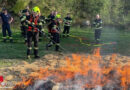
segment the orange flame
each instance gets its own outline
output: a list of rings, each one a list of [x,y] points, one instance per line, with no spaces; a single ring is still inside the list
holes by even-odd
[[[83,87],[90,88],[96,87],[97,85],[104,86],[108,83],[113,79],[118,79],[120,82],[120,86],[124,89],[122,90],[127,90],[129,85],[130,85],[130,66],[129,62],[128,64],[123,66],[120,64],[117,66],[114,65],[116,57],[117,57],[116,54],[113,54],[111,60],[108,62],[103,60],[100,54],[100,48],[96,49],[98,50],[95,50],[93,55],[88,55],[88,57],[87,57],[84,55],[82,55],[72,54],[72,58],[66,58],[66,66],[62,67],[53,70],[51,69],[50,71],[49,67],[45,68],[40,68],[40,70],[29,75],[30,79],[24,80],[19,84],[16,85],[15,88],[20,87],[23,85],[26,87],[34,83],[33,82],[33,81],[41,79],[45,80],[49,77],[54,77],[53,80],[53,81],[58,82],[64,82],[64,81],[69,79],[73,79],[77,74],[83,76],[85,79],[86,80],[84,85],[83,86]],[[81,82],[80,80],[79,82]]]

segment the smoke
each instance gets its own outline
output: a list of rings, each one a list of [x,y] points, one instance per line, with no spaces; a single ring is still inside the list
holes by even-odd
[[[53,86],[55,85],[52,81],[48,80],[37,80],[37,82],[36,80],[34,84],[27,87],[26,90],[52,90]]]
[[[118,48],[120,45],[119,41],[122,41],[120,39],[120,35],[123,33],[116,28],[114,27],[105,26],[102,30],[101,39],[101,43],[105,43],[103,44],[108,43],[117,43],[115,44],[110,44],[106,45],[108,44],[102,46],[101,50],[101,54],[104,55],[114,53],[120,53]]]

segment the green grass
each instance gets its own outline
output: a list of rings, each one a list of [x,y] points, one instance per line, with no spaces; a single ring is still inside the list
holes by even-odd
[[[114,28],[104,28],[103,32],[102,30],[101,42],[104,43],[112,42],[116,42],[116,44],[108,44],[101,46],[101,54],[105,54],[118,53],[124,55],[130,55],[130,32],[124,32],[124,30],[121,30],[121,31]],[[0,42],[0,65],[6,66],[4,65],[7,64],[12,65],[13,60],[26,60],[26,50],[27,48],[25,44],[24,46],[24,38],[21,37],[20,30],[16,29],[13,29],[13,33],[14,43],[10,43],[8,42],[6,43]],[[81,44],[79,41],[79,39],[71,37],[67,37],[69,38],[61,38],[61,42],[60,45],[65,49],[61,51],[64,53],[92,53],[95,48],[98,48],[94,46],[89,46]],[[94,42],[94,30],[90,29],[82,28],[72,28],[70,34],[78,37],[82,37],[84,43],[90,43],[90,44]],[[52,54],[57,52],[54,51],[54,46],[52,47],[47,51],[45,50],[45,46],[46,44],[49,40],[43,37],[43,41],[39,43],[39,52],[40,56],[44,56],[44,55],[52,53]],[[8,59],[11,61],[8,63],[3,63],[4,59],[5,60]],[[1,41],[2,41],[2,37],[0,40]],[[1,32],[0,35],[1,36],[2,36]]]

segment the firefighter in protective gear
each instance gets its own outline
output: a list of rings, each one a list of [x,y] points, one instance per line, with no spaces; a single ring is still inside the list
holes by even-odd
[[[20,16],[21,26],[21,33],[25,40],[25,45],[27,42],[27,31],[28,25],[26,21],[26,17],[29,16],[29,11],[26,9],[22,11],[22,15]]]
[[[26,8],[26,9],[21,10],[19,13],[21,24],[21,34],[24,38],[26,35],[26,26],[25,21],[21,20],[23,19],[28,15],[30,14],[30,10],[28,5]]]
[[[67,36],[68,37],[69,37],[70,27],[72,23],[72,18],[70,16],[70,12],[69,14],[68,12],[67,17],[64,18],[64,26],[63,37]]]
[[[37,7],[34,7],[32,10],[32,14],[26,17],[26,22],[28,23],[27,36],[27,47],[28,45],[27,52],[27,58],[30,59],[30,57],[32,46],[32,41],[34,41],[34,52],[35,58],[40,58],[38,54],[38,49],[39,35],[39,31],[38,27],[40,23],[40,19],[39,21],[40,17],[39,19],[40,11],[41,10]]]
[[[51,35],[51,31],[50,33],[51,29],[50,24],[52,23],[55,18],[55,12],[53,10],[51,13],[47,18],[46,23],[47,21],[47,26],[49,34],[50,37]]]
[[[60,23],[61,17],[58,13],[58,16],[57,14],[54,20],[53,19],[49,26],[50,28],[51,38],[50,42],[46,45],[46,49],[48,50],[48,47],[52,47],[50,46],[55,45],[55,51],[59,51],[60,35]]]
[[[102,18],[101,20],[99,13],[98,15],[97,13],[96,18],[93,23],[93,24],[95,28],[95,40],[97,44],[100,42],[100,38],[102,29]]]

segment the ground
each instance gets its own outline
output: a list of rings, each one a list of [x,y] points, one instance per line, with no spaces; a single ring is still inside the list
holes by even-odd
[[[112,27],[105,27],[102,32],[101,42],[102,44],[98,47],[101,47],[101,54],[104,55],[108,54],[117,53],[122,55],[129,56],[130,50],[130,42],[129,40],[130,36],[130,32],[127,30],[120,30],[116,28]],[[68,38],[61,38],[61,47],[63,48],[62,53],[66,54],[71,53],[92,53],[95,47],[96,49],[98,46],[94,45],[94,30],[93,30],[90,28],[80,28],[76,27],[78,28],[72,28],[71,30],[71,34],[72,36]],[[10,42],[5,43],[1,42],[0,47],[0,66],[10,65],[16,61],[19,60],[25,60],[26,62],[26,45],[24,44],[24,40],[21,36],[20,34],[20,30],[18,29],[14,29],[14,28],[12,29],[13,33],[14,43],[8,43]],[[41,57],[47,54],[54,53],[54,47],[50,48],[47,52],[45,49],[45,44],[50,40],[48,39],[43,37],[43,41],[39,43],[39,52]],[[12,62],[10,63],[5,61],[8,60]],[[0,36],[2,37],[2,34],[0,32]],[[79,38],[83,40],[80,42]],[[2,41],[2,39],[1,37],[0,41]],[[82,42],[84,43],[86,44],[82,44]],[[91,45],[88,45],[89,44]]]
[[[43,72],[45,68],[45,70],[49,72],[49,70],[55,70],[59,68],[60,69],[62,67],[66,67],[67,63],[67,61],[66,57],[71,57],[69,58],[73,57],[69,54],[66,54],[66,55],[59,53],[55,53],[57,54],[49,54],[45,55],[41,58],[30,63],[31,62],[24,61],[20,61],[16,63],[18,64],[12,63],[14,64],[7,67],[4,67],[0,68],[1,73],[0,75],[4,76],[4,83],[6,83],[6,87],[11,87],[11,88],[15,86],[19,82],[21,82],[23,78],[28,78],[32,75],[34,75],[35,78],[35,74],[36,76],[38,71],[38,75],[41,71],[43,67]],[[111,61],[113,57],[114,56],[108,55],[106,55],[102,56],[102,57],[104,61],[102,61],[106,63],[103,63],[109,65],[114,66],[120,66],[122,67],[128,64],[129,65],[128,63],[130,63],[129,60],[130,62],[130,57],[128,56],[122,56],[118,54],[115,58],[115,61],[111,63]],[[97,59],[93,56],[92,55],[93,60],[95,60]],[[61,90],[59,89],[52,89],[55,90]],[[77,56],[80,54],[74,54]],[[15,89],[18,90],[23,90],[21,89]],[[85,53],[85,56],[89,56],[87,55]],[[47,66],[49,68],[46,70]],[[81,54],[81,56],[84,55],[84,54]],[[75,62],[75,64],[77,63],[79,62]],[[57,83],[56,86],[58,86],[59,87]],[[78,66],[77,64],[76,68]],[[46,72],[45,76],[47,74]],[[90,67],[92,66],[87,66]],[[80,89],[75,89],[78,90]],[[73,61],[72,59],[71,61]],[[5,90],[4,88],[3,90]],[[67,90],[69,90],[68,88]]]

